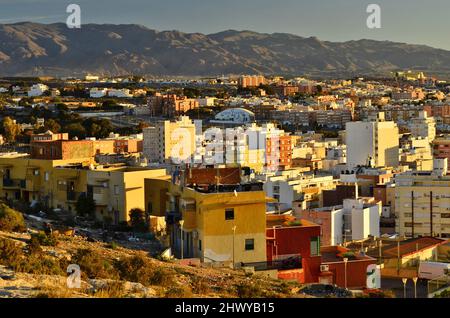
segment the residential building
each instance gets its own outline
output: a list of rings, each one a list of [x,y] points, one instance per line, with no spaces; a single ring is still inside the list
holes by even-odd
[[[321,262],[320,247],[320,226],[306,220],[298,219],[292,216],[286,215],[273,215],[267,214],[267,221],[266,239],[267,249],[267,261],[269,264],[276,263],[280,265],[278,272],[278,277],[282,279],[295,279],[300,282],[315,282],[319,274],[319,270]]]
[[[380,237],[380,219],[382,212],[382,205],[381,201],[377,201],[373,198],[360,198],[355,199],[344,199],[343,205],[316,209],[303,209],[298,206],[294,206],[294,213],[302,218],[321,225],[322,229],[322,242],[327,245],[344,245],[352,241],[358,241],[366,239],[372,236]]]
[[[188,180],[198,180],[198,178],[188,179],[186,178],[202,171],[198,170],[177,171],[172,176],[172,180],[154,179],[146,179],[145,198],[148,213],[155,216],[165,216],[172,249],[178,258],[198,258],[203,262],[210,263],[233,264],[237,266],[241,263],[266,262],[266,204],[274,200],[266,197],[261,184],[224,184],[227,179],[220,179],[223,183],[215,185],[209,183],[195,184],[189,184]],[[221,174],[219,169],[213,169],[214,174]]]
[[[187,163],[191,162],[192,157],[195,151],[196,137],[196,128],[194,123],[186,116],[184,116],[179,119],[174,121],[165,120],[167,121],[158,122],[154,127],[145,128],[143,131],[143,151],[150,162],[169,163],[179,163],[183,162]]]
[[[144,179],[167,175],[165,169],[154,169],[116,165],[105,166],[94,164],[93,158],[65,160],[32,159],[26,155],[14,154],[0,156],[0,170],[3,176],[0,188],[0,197],[6,200],[21,200],[27,202],[39,202],[50,208],[63,210],[74,213],[76,212],[76,203],[81,194],[90,196],[94,199],[96,206],[95,216],[97,220],[118,224],[129,220],[129,210],[136,208],[145,210],[144,189]]]
[[[243,88],[252,87],[259,87],[260,85],[264,85],[266,82],[266,80],[264,76],[256,75],[252,76],[241,76],[238,80],[238,85]]]
[[[42,96],[45,92],[49,90],[49,87],[46,85],[40,83],[32,85],[28,91],[28,97],[35,97]]]
[[[348,169],[353,169],[358,166],[389,167],[397,167],[399,163],[399,133],[397,125],[393,122],[384,121],[384,114],[380,113],[377,121],[373,122],[351,122],[346,124],[347,163]]]
[[[434,117],[428,117],[427,112],[421,111],[418,118],[413,118],[410,123],[410,128],[411,132],[414,137],[419,137],[427,139],[431,142],[435,139],[436,135],[436,123]]]
[[[195,99],[191,99],[184,96],[178,96],[174,94],[164,95],[157,93],[155,95],[148,98],[148,105],[152,116],[162,116],[171,118],[177,116],[185,114],[187,111],[199,108],[199,102]]]
[[[396,224],[396,231],[402,236],[412,238],[423,236],[450,238],[450,197],[449,192],[450,182],[450,178],[447,174],[447,160],[435,160],[435,171],[410,171],[396,175],[395,180],[396,188],[395,186],[396,200],[395,204]]]
[[[335,188],[337,181],[332,176],[326,175],[325,176],[315,175],[311,173],[305,173],[300,169],[288,169],[290,170],[281,171],[274,173],[267,173],[263,175],[257,175],[258,180],[264,181],[264,189],[267,195],[268,196],[278,200],[281,210],[291,209],[294,201],[300,201],[305,208],[322,207],[322,199],[321,195],[323,190]]]
[[[433,153],[434,157],[439,159],[439,158],[443,159],[447,157],[449,166],[448,168],[450,169],[450,135],[445,135],[441,137],[439,137],[433,141]]]
[[[93,98],[102,98],[106,96],[107,96],[108,90],[107,88],[99,88],[93,87],[95,88],[90,89],[90,97]]]

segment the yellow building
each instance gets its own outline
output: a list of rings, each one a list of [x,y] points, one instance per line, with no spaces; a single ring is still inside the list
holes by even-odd
[[[92,196],[96,204],[96,218],[101,221],[109,219],[115,224],[130,221],[129,213],[131,209],[138,208],[144,210],[146,209],[144,197],[144,182],[145,178],[152,178],[166,175],[166,169],[152,169],[135,167],[117,166],[113,166],[107,167],[97,166],[86,171],[86,190],[88,194]]]
[[[71,171],[62,171],[56,172],[57,167],[72,165],[76,165],[80,167],[89,165],[93,159],[51,160],[30,159],[26,154],[9,153],[0,156],[0,172],[2,175],[2,181],[0,187],[0,197],[7,200],[21,200],[27,202],[37,201],[45,204],[50,207],[57,207],[67,202],[66,194],[70,191],[66,184],[65,191],[61,191],[65,183],[58,183],[58,180],[69,180],[75,176],[77,172]],[[74,185],[71,190],[75,191],[79,188]]]
[[[151,215],[158,216],[165,215],[171,238],[171,245],[176,255],[181,257],[181,241],[183,246],[182,253],[184,258],[199,258],[203,262],[234,264],[266,261],[266,203],[273,200],[266,197],[260,186],[256,189],[252,188],[245,189],[245,185],[235,187],[236,191],[233,190],[214,192],[181,186],[163,178],[146,179],[146,191],[145,195],[147,210]]]
[[[63,210],[75,213],[75,206],[80,195],[85,194],[92,197],[96,204],[95,216],[100,222],[108,219],[115,224],[129,220],[129,211],[134,208],[145,210],[144,189],[144,179],[167,175],[165,169],[154,169],[116,165],[104,166],[94,165],[92,159],[78,160],[52,160],[30,159],[26,155],[14,154],[0,156],[0,171],[3,177],[0,187],[0,197],[9,200],[23,201],[30,203],[34,201],[42,203],[46,207]]]
[[[435,236],[445,238],[450,238],[450,176],[439,176],[431,172],[408,172],[397,175],[395,179],[396,185],[395,189],[396,197],[395,203],[396,225],[396,231],[402,236],[408,237],[429,236]]]

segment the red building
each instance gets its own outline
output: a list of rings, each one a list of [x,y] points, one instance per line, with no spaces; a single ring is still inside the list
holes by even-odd
[[[318,283],[334,285],[350,288],[365,288],[367,279],[367,269],[369,265],[376,264],[376,259],[359,253],[354,253],[344,247],[336,246],[332,246],[320,247],[320,235],[321,229],[319,225],[305,220],[297,220],[295,217],[286,215],[269,215],[267,218],[266,242],[267,252],[267,260],[268,264],[277,261],[299,258],[301,259],[301,265],[296,268],[288,269],[278,269],[278,279],[295,280],[301,283]]]
[[[296,220],[295,217],[283,215],[269,215],[267,218],[266,242],[267,250],[267,262],[282,260],[294,257],[301,257],[301,268],[289,270],[279,271],[279,278],[284,279],[294,279],[304,283],[309,283],[316,282],[320,271],[320,265],[321,261],[320,252],[320,226],[311,222],[304,220]]]

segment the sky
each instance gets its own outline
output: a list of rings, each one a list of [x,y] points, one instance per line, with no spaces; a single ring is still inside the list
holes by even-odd
[[[65,22],[69,14],[65,12],[67,5],[72,3],[80,5],[82,23],[140,24],[156,30],[178,30],[184,32],[198,32],[208,34],[230,29],[239,30],[249,30],[266,33],[284,32],[307,37],[315,36],[322,40],[335,41],[345,41],[363,39],[387,40],[417,44],[424,44],[434,47],[450,50],[450,0],[291,0],[0,0],[0,23],[11,23],[27,21],[43,23]],[[365,23],[369,15],[366,11],[367,6],[374,3],[381,7],[381,29],[369,29]]]

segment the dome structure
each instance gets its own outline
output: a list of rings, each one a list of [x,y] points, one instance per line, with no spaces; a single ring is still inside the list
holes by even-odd
[[[235,108],[231,109],[228,109],[221,112],[215,116],[215,121],[221,122],[236,123],[243,124],[252,123],[255,119],[255,114],[252,112],[248,110],[241,108]]]

